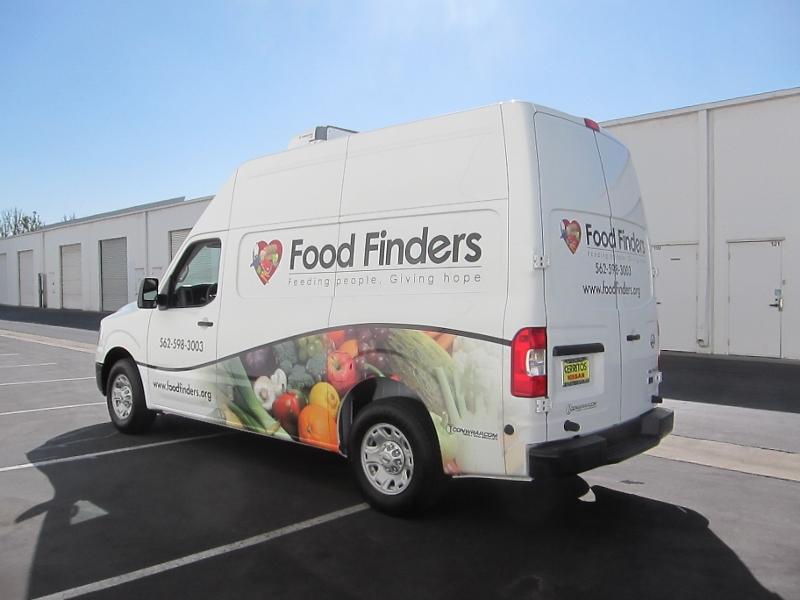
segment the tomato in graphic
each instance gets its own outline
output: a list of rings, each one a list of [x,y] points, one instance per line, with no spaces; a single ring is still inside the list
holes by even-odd
[[[289,390],[274,400],[272,407],[272,414],[281,424],[286,431],[293,431],[297,422],[301,409],[303,403],[299,392],[293,390]]]

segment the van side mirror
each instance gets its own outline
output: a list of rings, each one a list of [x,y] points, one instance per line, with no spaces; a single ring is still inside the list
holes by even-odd
[[[158,285],[158,279],[154,278],[144,278],[141,282],[139,287],[137,299],[137,305],[139,308],[150,309],[157,307]]]

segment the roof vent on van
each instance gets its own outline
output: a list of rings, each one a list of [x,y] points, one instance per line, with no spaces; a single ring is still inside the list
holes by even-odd
[[[290,140],[288,147],[290,149],[302,146],[306,144],[335,139],[348,136],[357,133],[357,131],[350,130],[333,126],[318,126],[308,131],[298,135]]]

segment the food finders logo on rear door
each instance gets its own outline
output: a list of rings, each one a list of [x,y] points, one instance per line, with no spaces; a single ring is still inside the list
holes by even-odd
[[[561,219],[560,236],[564,241],[571,253],[575,255],[584,237],[586,247],[604,250],[618,250],[632,255],[645,256],[647,252],[647,242],[643,237],[639,237],[634,231],[628,231],[621,227],[598,228],[591,223],[585,222],[583,232],[580,223],[574,219]]]
[[[582,237],[580,224],[577,220],[562,219],[561,228],[561,237],[564,241],[572,254],[575,254],[579,246]]]

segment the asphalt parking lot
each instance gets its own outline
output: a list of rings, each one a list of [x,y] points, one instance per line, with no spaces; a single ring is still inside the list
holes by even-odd
[[[323,452],[167,416],[159,417],[152,432],[142,437],[123,436],[110,425],[104,401],[95,388],[91,347],[97,335],[93,331],[0,320],[0,598],[284,597],[369,598],[800,598],[800,413],[666,400],[677,411],[675,435],[650,454],[592,471],[560,487],[479,480],[457,480],[435,511],[413,520],[394,519],[365,508],[342,458]]]

